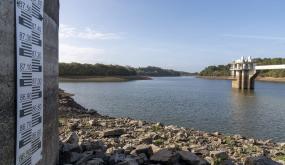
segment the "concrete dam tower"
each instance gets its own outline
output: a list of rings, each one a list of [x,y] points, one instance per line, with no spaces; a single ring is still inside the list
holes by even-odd
[[[246,60],[243,56],[242,58],[234,61],[231,65],[231,74],[234,79],[232,82],[232,87],[238,89],[254,89],[254,79],[256,78],[257,74],[256,70],[255,69],[255,65],[250,56]]]
[[[257,66],[255,62],[253,61],[251,57],[246,58],[242,57],[241,59],[236,60],[232,62],[230,70],[231,70],[231,75],[233,79],[232,82],[232,88],[246,90],[250,90],[255,88],[255,80],[261,70],[268,70],[285,69],[285,65],[271,65]]]
[[[0,165],[53,165],[57,164],[58,154],[58,118],[57,114],[58,68],[58,38],[59,16],[59,0],[0,0],[0,62],[1,60],[0,71]]]

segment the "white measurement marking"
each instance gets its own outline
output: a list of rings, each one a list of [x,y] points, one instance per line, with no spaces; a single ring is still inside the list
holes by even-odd
[[[42,145],[43,123],[43,10],[44,0],[15,0],[16,20],[16,41],[17,77],[17,135],[16,158],[16,165],[36,165],[42,158]]]

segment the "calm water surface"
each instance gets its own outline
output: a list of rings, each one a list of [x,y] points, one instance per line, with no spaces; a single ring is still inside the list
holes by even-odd
[[[86,107],[96,109],[99,113],[116,117],[129,117],[148,121],[165,123],[207,131],[217,131],[229,134],[240,134],[245,136],[266,139],[272,139],[275,141],[285,141],[285,84],[277,83],[267,83],[257,82],[255,91],[244,93],[231,89],[231,81],[225,80],[209,80],[199,79],[192,77],[177,77],[173,78],[156,78],[150,81],[136,81],[120,83],[60,83],[60,87],[69,92],[75,94],[74,99]]]

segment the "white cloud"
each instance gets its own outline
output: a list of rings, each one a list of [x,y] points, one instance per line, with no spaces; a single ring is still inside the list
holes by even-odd
[[[85,63],[89,63],[93,64],[102,62],[103,60],[104,51],[105,50],[101,49],[86,47],[80,47],[72,45],[66,44],[60,44],[59,47],[59,61],[62,62],[68,62],[66,63],[72,62]]]
[[[226,34],[222,36],[226,37],[239,38],[251,39],[255,39],[270,40],[280,40],[285,41],[285,37],[281,37],[269,36],[264,36],[248,35],[238,35],[230,34]]]
[[[106,40],[115,39],[119,39],[122,37],[117,33],[110,33],[100,32],[93,29],[89,27],[79,28],[74,27],[69,25],[65,25],[61,24],[59,30],[59,37],[62,39],[72,39],[70,38],[76,39],[95,40]]]

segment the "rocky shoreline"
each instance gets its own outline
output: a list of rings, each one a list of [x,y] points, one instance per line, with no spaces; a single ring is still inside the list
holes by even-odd
[[[59,114],[60,158],[60,165],[68,165],[72,164],[79,165],[211,165],[275,165],[285,165],[285,143],[275,143],[268,140],[261,140],[246,138],[239,135],[227,136],[217,132],[213,133],[209,133],[188,128],[179,127],[171,125],[164,125],[160,123],[151,123],[139,120],[135,120],[130,118],[115,118],[98,114],[95,110],[89,110],[78,104],[72,99],[71,95],[60,90],[59,97]]]

